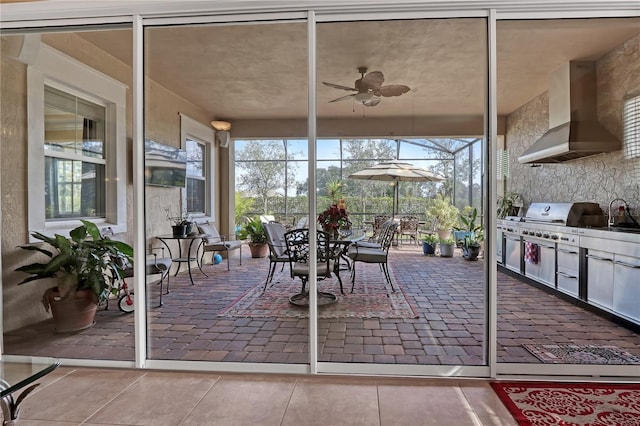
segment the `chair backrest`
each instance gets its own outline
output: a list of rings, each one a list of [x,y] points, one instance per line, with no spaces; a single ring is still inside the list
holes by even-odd
[[[309,217],[307,216],[302,216],[297,222],[295,228],[297,229],[301,229],[308,228],[309,226]]]
[[[274,222],[275,220],[275,216],[273,215],[260,215],[260,220],[263,224],[266,223]]]
[[[404,216],[400,218],[400,228],[403,233],[406,232],[417,231],[419,222],[417,217],[413,216]]]
[[[381,233],[381,237],[380,244],[383,250],[388,251],[394,237],[397,229],[399,225],[397,222],[391,220],[386,222],[385,221],[385,225]]]
[[[286,254],[287,248],[285,239],[286,227],[282,224],[278,222],[272,222],[263,224],[263,228],[265,232],[271,255],[276,257],[280,257]]]
[[[210,222],[205,222],[196,225],[200,233],[208,236],[203,238],[204,241],[209,243],[212,242],[218,242],[222,240],[222,239],[215,225]]]
[[[290,261],[295,263],[304,264],[308,264],[310,255],[309,240],[309,229],[297,229],[285,233],[285,239]],[[323,231],[317,231],[317,263],[328,263],[334,258],[329,234]],[[330,268],[325,269],[330,275]]]
[[[377,231],[381,230],[382,227],[385,222],[390,219],[390,216],[386,215],[376,215],[374,218],[373,224],[373,228],[374,232]]]
[[[397,227],[397,222],[391,219],[387,220],[381,224],[379,229],[377,235],[374,235],[372,239],[369,240],[372,241],[382,246],[384,239],[386,235],[386,231],[388,227],[394,224],[396,224],[396,229]]]

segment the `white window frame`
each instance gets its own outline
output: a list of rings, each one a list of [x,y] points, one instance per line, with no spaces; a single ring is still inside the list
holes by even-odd
[[[624,159],[636,159],[640,158],[640,94],[626,98],[624,102],[623,113],[623,139]]]
[[[27,67],[28,161],[28,228],[30,232],[36,231],[49,235],[56,233],[64,235],[81,223],[78,219],[46,221],[45,217],[44,172],[45,155],[44,144],[44,90],[45,84],[106,106],[105,127],[105,157],[106,161],[105,176],[105,218],[91,220],[100,227],[110,226],[115,232],[127,232],[126,175],[127,170],[126,139],[126,85],[46,45],[41,42],[36,59]]]
[[[186,140],[189,139],[196,141],[205,145],[204,169],[203,173],[205,177],[205,203],[204,207],[205,211],[203,214],[195,214],[191,217],[198,222],[211,221],[215,221],[215,197],[214,193],[215,183],[215,164],[216,152],[214,140],[215,133],[213,128],[203,124],[191,118],[185,114],[180,113],[180,129],[181,145],[182,149],[186,149]],[[187,206],[186,198],[187,194],[186,187],[182,191],[182,205]]]

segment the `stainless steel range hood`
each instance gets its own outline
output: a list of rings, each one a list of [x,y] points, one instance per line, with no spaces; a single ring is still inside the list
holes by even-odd
[[[550,129],[518,158],[519,163],[558,163],[601,153],[617,151],[622,148],[619,140],[598,122],[597,115],[596,70],[594,61],[571,61],[554,70],[550,76],[549,101],[549,125]]]

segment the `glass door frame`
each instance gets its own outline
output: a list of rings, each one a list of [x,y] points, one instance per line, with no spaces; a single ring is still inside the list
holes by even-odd
[[[488,9],[478,5],[468,10],[459,5],[445,12],[436,9],[437,5],[406,6],[406,12],[397,12],[398,6],[379,7],[373,12],[366,10],[375,8],[361,5],[357,12],[341,13],[341,6],[324,6],[304,12],[289,12],[285,2],[275,2],[283,13],[257,12],[249,14],[204,15],[181,18],[155,18],[158,12],[142,2],[134,2],[127,9],[109,17],[106,10],[94,15],[90,7],[72,12],[62,11],[47,18],[47,8],[55,8],[56,4],[41,3],[44,11],[15,13],[3,17],[3,30],[44,29],[66,26],[74,26],[133,23],[133,126],[134,144],[133,161],[134,197],[133,227],[136,253],[136,276],[144,276],[142,257],[145,249],[144,234],[144,174],[142,145],[144,130],[143,115],[144,107],[143,70],[143,32],[146,25],[182,20],[189,23],[208,22],[240,22],[245,18],[268,20],[295,16],[308,18],[310,39],[309,62],[309,145],[315,146],[315,82],[315,38],[315,23],[338,20],[367,19],[375,20],[462,17],[481,17],[487,19],[488,33],[488,71],[487,144],[485,165],[488,195],[487,206],[494,206],[496,189],[494,164],[496,135],[496,21],[512,19],[544,19],[620,17],[639,16],[629,1],[627,10],[620,1],[616,9],[599,8],[591,2],[557,9],[540,4],[538,11],[516,12],[518,2],[512,1],[514,10],[505,5],[503,10]],[[300,368],[291,365],[275,366],[256,364],[177,362],[149,360],[146,354],[146,315],[145,297],[136,298],[135,336],[136,354],[135,368],[167,368],[185,370],[255,371],[295,373],[354,373],[426,375],[482,377],[515,376],[526,370],[532,375],[617,376],[637,377],[636,366],[614,366],[510,364],[496,362],[496,261],[494,252],[495,238],[495,214],[485,207],[488,220],[488,259],[486,273],[489,294],[487,307],[488,321],[487,340],[488,350],[488,367],[430,366],[385,366],[376,365],[372,368],[355,369],[353,364],[317,363],[317,348],[310,344],[311,365]],[[68,365],[131,366],[126,362],[92,361],[70,359]],[[216,13],[215,6],[197,5],[192,13]],[[180,6],[162,8],[167,15],[181,16]],[[144,280],[136,280],[134,284],[139,295],[144,296]],[[317,342],[317,329],[310,332],[310,339]],[[131,14],[131,10],[138,10],[150,17]],[[310,214],[315,214],[315,203],[310,203]],[[315,152],[309,160],[310,164],[315,163]],[[317,314],[312,311],[314,321],[317,327]]]

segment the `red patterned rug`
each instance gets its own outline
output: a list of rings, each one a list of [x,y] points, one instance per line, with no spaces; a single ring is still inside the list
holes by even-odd
[[[594,426],[640,426],[640,384],[575,383],[519,382],[496,382],[491,384],[496,393],[520,425],[543,426],[553,425]]]
[[[350,294],[351,284],[348,270],[341,275],[345,294],[341,294],[338,280],[333,278],[319,282],[318,287],[320,291],[334,293],[338,298],[337,302],[329,305],[318,307],[319,318],[378,318],[382,319],[401,318],[419,318],[417,312],[407,299],[398,281],[392,273],[392,278],[396,292],[392,291],[376,264],[369,267],[359,267],[354,292]],[[219,317],[270,317],[303,318],[308,317],[308,308],[292,305],[289,301],[290,296],[301,291],[301,279],[292,279],[286,267],[283,272],[277,273],[269,287],[263,292],[264,278],[218,314]]]

